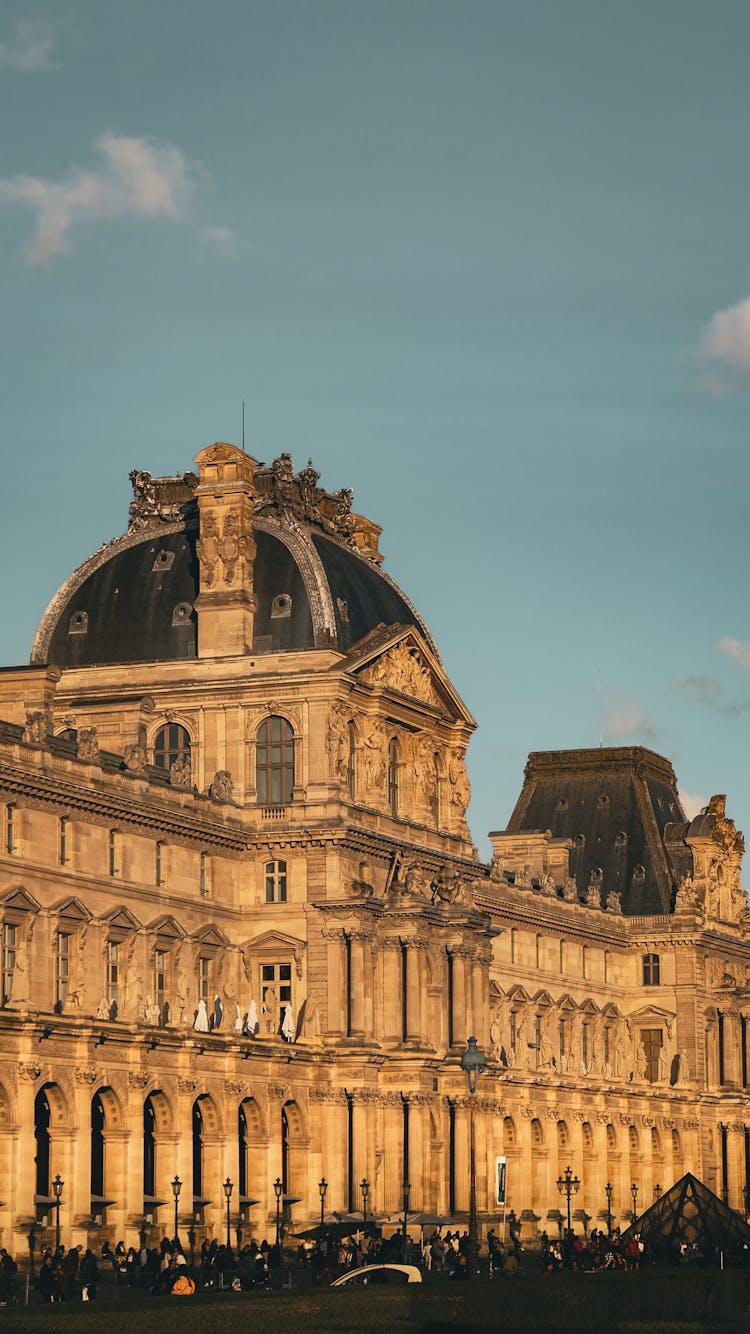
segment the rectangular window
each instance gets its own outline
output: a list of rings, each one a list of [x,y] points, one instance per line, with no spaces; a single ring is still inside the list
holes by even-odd
[[[58,932],[56,938],[55,977],[55,992],[56,1010],[63,1010],[68,996],[70,969],[70,933]]]
[[[65,817],[61,817],[59,823],[59,864],[64,867],[69,859],[69,820]]]
[[[2,929],[2,1004],[7,1005],[12,998],[13,977],[15,968],[16,952],[17,928],[15,924],[5,922]]]
[[[645,1063],[644,1075],[648,1082],[657,1083],[659,1076],[659,1059],[663,1044],[663,1034],[661,1029],[641,1029],[640,1033]]]
[[[199,1000],[203,1000],[208,1008],[210,993],[210,958],[201,955],[198,962]]]
[[[267,903],[280,902],[287,902],[287,865],[285,860],[274,860],[265,865],[265,895]]]
[[[559,1022],[559,1056],[561,1061],[564,1061],[567,1053],[566,1026],[566,1021],[562,1018]]]
[[[110,1016],[115,1019],[119,1006],[120,977],[119,962],[119,942],[110,940],[107,944],[107,998],[110,1008]]]
[[[270,1024],[269,1032],[280,1032],[285,1006],[292,1002],[292,968],[289,963],[282,964],[261,964],[261,1001],[267,1024]]]
[[[605,1067],[609,1066],[611,1061],[610,1042],[610,1028],[605,1026],[603,1034],[604,1059]]]
[[[154,955],[154,981],[155,1001],[159,1011],[159,1023],[163,1024],[166,1018],[165,1014],[167,983],[167,952],[156,948]]]
[[[113,877],[117,875],[117,832],[110,829],[108,837],[109,873],[109,875]]]
[[[206,896],[208,892],[207,855],[204,851],[200,854],[199,871],[199,891],[202,896]]]
[[[15,805],[11,803],[6,806],[5,815],[5,851],[11,856],[15,850],[15,813],[16,809]]]
[[[158,840],[155,846],[154,859],[155,859],[154,872],[155,883],[157,887],[163,886],[163,843]]]
[[[510,1027],[509,1036],[511,1049],[515,1050],[517,1038],[517,1016],[516,1012],[511,1012],[510,1017]]]

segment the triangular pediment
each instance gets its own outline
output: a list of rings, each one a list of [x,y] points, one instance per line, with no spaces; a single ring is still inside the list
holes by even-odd
[[[184,938],[186,933],[172,915],[165,914],[151,922],[148,927],[149,933],[156,935],[162,938],[175,940]]]
[[[666,1023],[670,1025],[674,1022],[675,1016],[674,1014],[652,1004],[650,1004],[628,1014],[627,1017],[630,1022],[635,1021],[640,1023],[650,1021]]]
[[[18,887],[8,891],[0,897],[0,906],[6,911],[25,913],[39,911],[40,905],[24,888]]]
[[[124,906],[120,906],[113,909],[101,918],[110,928],[119,930],[128,931],[138,930],[140,926],[139,922],[131,912]]]
[[[572,1011],[578,1010],[577,1002],[574,999],[569,993],[566,993],[560,997],[557,1003],[558,1009]]]
[[[436,654],[416,628],[398,626],[380,627],[350,649],[347,659],[348,670],[361,682],[384,693],[407,698],[474,728],[475,721],[450,683]]]
[[[587,998],[579,1007],[581,1013],[591,1015],[598,1015],[600,1011],[598,1006],[591,998]]]
[[[254,951],[282,950],[296,953],[305,948],[305,942],[301,939],[276,930],[270,930],[245,942],[244,948]]]
[[[50,914],[70,921],[83,922],[91,921],[92,915],[82,902],[74,896],[70,896],[61,900],[50,908]]]
[[[548,990],[542,989],[533,995],[532,1002],[533,1004],[539,1006],[550,1007],[554,1006],[554,1001]]]
[[[220,928],[213,923],[209,923],[192,933],[192,940],[202,945],[217,948],[226,948],[229,944],[229,940]]]
[[[510,988],[506,994],[508,1000],[515,1002],[519,1002],[526,1003],[532,1000],[525,988],[520,984],[516,984]]]

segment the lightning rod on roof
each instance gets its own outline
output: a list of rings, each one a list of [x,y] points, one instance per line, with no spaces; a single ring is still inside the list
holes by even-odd
[[[242,427],[241,431],[242,447],[243,452],[245,452],[245,399],[243,394],[241,402],[242,406]]]

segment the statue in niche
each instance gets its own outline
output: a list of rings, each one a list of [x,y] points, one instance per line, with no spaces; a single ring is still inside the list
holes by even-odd
[[[110,1003],[105,995],[100,1000],[97,1009],[97,1018],[101,1020],[109,1020],[111,1016],[110,1011],[111,1010]]]
[[[451,804],[459,818],[463,818],[470,801],[471,793],[471,788],[462,754],[454,752],[449,761],[448,769],[449,791]]]
[[[192,785],[192,776],[191,763],[189,757],[185,757],[175,760],[170,766],[169,775],[170,785],[178,789],[189,789]]]
[[[414,778],[415,800],[424,808],[432,809],[435,800],[437,788],[436,750],[434,741],[429,735],[424,734],[415,741],[414,766]]]
[[[85,1000],[87,971],[85,964],[85,950],[88,932],[88,924],[84,924],[79,930],[76,948],[71,960],[71,964],[68,989],[68,1001],[72,1008],[83,1009]]]
[[[349,731],[347,722],[340,708],[335,708],[330,711],[326,739],[326,747],[328,758],[329,772],[332,777],[345,778],[347,773],[349,757]]]
[[[234,787],[230,770],[222,770],[215,773],[214,778],[209,788],[209,795],[212,800],[219,804],[233,804],[234,800]]]
[[[377,720],[373,719],[364,735],[362,743],[363,775],[365,788],[371,791],[376,791],[383,788],[387,767],[385,753],[385,742],[380,725]]]
[[[636,1069],[636,1074],[639,1082],[647,1082],[648,1068],[648,1061],[646,1051],[642,1042],[639,1037],[635,1043]]]
[[[29,1002],[30,996],[30,947],[34,926],[34,920],[28,917],[21,930],[15,954],[15,960],[11,983],[11,1000],[13,1005],[23,1005]]]
[[[554,1016],[550,1016],[544,1025],[541,1034],[539,1051],[538,1055],[540,1068],[547,1069],[556,1067],[556,1062],[552,1037]]]
[[[628,1072],[628,1047],[624,1030],[624,1026],[621,1022],[617,1027],[615,1039],[614,1054],[614,1073],[616,1078],[625,1078]]]
[[[275,987],[271,985],[264,986],[261,1008],[261,1013],[263,1026],[263,1030],[266,1035],[275,1035],[278,1026],[277,999]]]

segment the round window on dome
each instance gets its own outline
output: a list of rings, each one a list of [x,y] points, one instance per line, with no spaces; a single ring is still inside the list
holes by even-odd
[[[273,600],[271,610],[271,618],[287,618],[291,616],[292,608],[292,597],[287,593],[283,593],[277,595]]]
[[[69,635],[85,635],[88,630],[88,615],[86,611],[82,610],[78,610],[70,616],[68,631]]]

